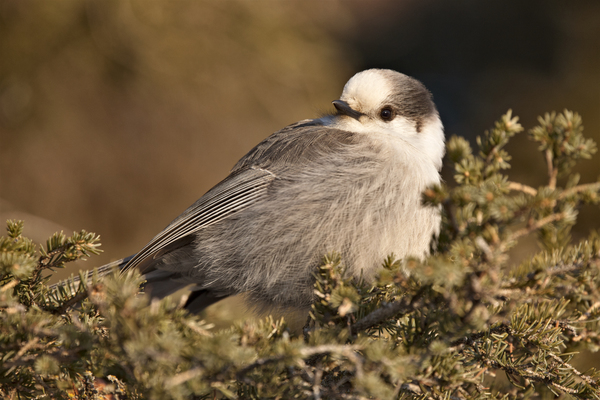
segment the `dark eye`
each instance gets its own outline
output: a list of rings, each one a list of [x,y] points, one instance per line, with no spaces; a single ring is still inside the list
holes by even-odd
[[[381,119],[385,121],[390,121],[394,118],[394,114],[392,108],[388,106],[387,106],[383,108],[382,108],[379,115],[380,115]]]

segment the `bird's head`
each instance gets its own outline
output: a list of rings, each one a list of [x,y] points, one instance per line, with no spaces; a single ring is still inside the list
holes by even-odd
[[[430,159],[440,170],[444,151],[444,136],[442,124],[430,93],[420,81],[392,70],[376,69],[371,69],[356,74],[347,82],[339,100],[332,101],[337,113],[329,117],[326,124],[337,128],[353,132],[369,134],[384,134],[414,147]]]

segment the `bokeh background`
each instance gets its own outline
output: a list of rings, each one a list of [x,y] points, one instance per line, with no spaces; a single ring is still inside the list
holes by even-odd
[[[237,160],[262,139],[285,125],[332,110],[330,102],[338,97],[345,81],[358,71],[372,67],[391,68],[419,78],[432,91],[448,136],[461,135],[472,141],[511,107],[527,129],[532,127],[541,113],[568,108],[582,114],[587,135],[600,141],[600,0],[489,0],[375,0],[365,1],[267,0],[219,1],[95,0],[0,0],[0,221],[15,217],[26,221],[26,234],[41,244],[54,231],[88,230],[101,234],[104,253],[72,268],[88,268],[135,253],[170,221],[225,175]],[[511,178],[534,186],[545,184],[545,163],[524,133],[508,146],[514,157]],[[573,237],[577,240],[599,225],[598,209],[585,208]],[[582,181],[595,180],[600,172],[600,156],[579,165]],[[523,257],[535,250],[533,245],[519,249]],[[227,306],[217,305],[215,314]]]

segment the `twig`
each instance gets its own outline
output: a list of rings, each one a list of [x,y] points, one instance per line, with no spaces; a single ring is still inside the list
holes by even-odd
[[[501,146],[498,144],[494,146],[490,150],[488,155],[486,158],[486,163],[489,164],[491,163],[493,159],[498,153],[498,148]]]
[[[169,379],[165,383],[165,388],[172,388],[197,377],[203,373],[203,368],[196,367],[183,372],[176,375]]]
[[[553,166],[553,157],[552,152],[549,148],[545,154],[546,158],[549,180],[549,185],[548,183],[549,188],[554,190],[556,188],[556,184],[558,172],[558,169]]]
[[[213,334],[207,330],[195,325],[195,324],[190,321],[187,321],[186,324],[189,328],[199,335],[209,337],[213,337]],[[215,326],[213,324],[209,324],[205,326],[209,329]]]
[[[313,383],[313,395],[315,400],[320,400],[321,398],[321,381],[323,373],[323,369],[319,364],[316,369],[314,376]]]
[[[445,199],[442,203],[442,205],[449,219],[450,225],[453,231],[454,235],[455,235],[459,232],[458,225],[455,215],[452,209],[452,203],[450,199]]]
[[[536,196],[537,194],[537,190],[530,186],[515,182],[508,182],[508,187],[510,190],[523,192],[532,196]]]
[[[587,309],[585,313],[584,313],[579,317],[577,321],[581,321],[585,320],[590,316],[594,309],[600,307],[600,302],[596,302],[593,304]]]
[[[51,310],[49,311],[56,315],[60,315],[64,313],[71,307],[87,298],[89,294],[87,290],[84,291],[77,294],[73,297],[62,304],[61,306]]]
[[[493,260],[494,256],[493,252],[488,244],[482,236],[477,236],[475,239],[475,243],[478,248],[482,251],[486,261],[490,262]]]
[[[592,378],[584,374],[578,370],[570,364],[561,359],[560,357],[550,352],[549,356],[564,367],[570,370],[581,379],[591,386],[595,388],[598,388],[599,386]]]
[[[358,345],[322,345],[318,346],[306,348],[298,350],[299,353],[302,358],[306,358],[316,354],[335,353],[341,354],[350,360],[356,363],[359,362],[358,357],[355,353],[357,351],[362,350],[363,347]],[[258,359],[254,363],[250,364],[236,373],[238,380],[242,380],[245,375],[252,370],[258,367],[278,362],[290,356],[286,354],[275,357]],[[361,366],[357,365],[357,376],[362,373]]]
[[[21,348],[13,358],[10,362],[17,362],[26,352],[35,347],[37,347],[37,343],[40,341],[39,337],[35,337],[29,341],[22,347]]]
[[[600,189],[600,182],[596,182],[594,183],[584,184],[573,187],[564,191],[558,196],[558,200],[562,200],[567,197],[574,194],[581,192],[585,190],[591,189],[595,191],[599,191]]]
[[[502,250],[504,250],[505,246],[509,243],[542,227],[550,223],[561,220],[565,217],[565,213],[558,213],[556,214],[552,214],[537,221],[525,228],[523,228],[512,233],[507,239],[502,246]]]
[[[577,271],[581,269],[582,267],[582,263],[580,262],[569,264],[565,264],[561,262],[558,264],[554,265],[554,266],[547,269],[546,272],[549,275],[558,275]]]
[[[367,329],[379,323],[380,322],[390,318],[399,313],[406,314],[411,312],[418,308],[420,304],[420,299],[424,288],[423,288],[410,300],[406,299],[398,300],[387,304],[372,312],[352,325],[351,330],[352,334],[355,335],[359,332]]]
[[[467,336],[457,339],[449,344],[453,347],[463,345],[473,346],[476,340],[479,340],[487,335],[495,333],[498,334],[504,333],[513,334],[512,329],[507,325],[503,323],[497,326],[491,328],[487,331],[477,332]]]

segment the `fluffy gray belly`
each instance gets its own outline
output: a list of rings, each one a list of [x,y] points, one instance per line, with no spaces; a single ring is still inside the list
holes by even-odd
[[[440,221],[439,209],[422,207],[419,201],[427,183],[417,179],[401,179],[411,173],[408,166],[386,164],[374,162],[366,168],[364,164],[352,170],[345,166],[344,175],[333,170],[326,173],[322,170],[307,171],[278,180],[269,188],[269,197],[251,207],[196,234],[192,252],[197,264],[186,270],[187,279],[213,291],[228,294],[248,292],[251,304],[274,304],[284,307],[307,307],[313,302],[313,274],[327,252],[339,252],[348,274],[372,279],[386,256],[393,253],[398,259],[407,256],[423,257],[428,252],[432,235],[438,232]]]

